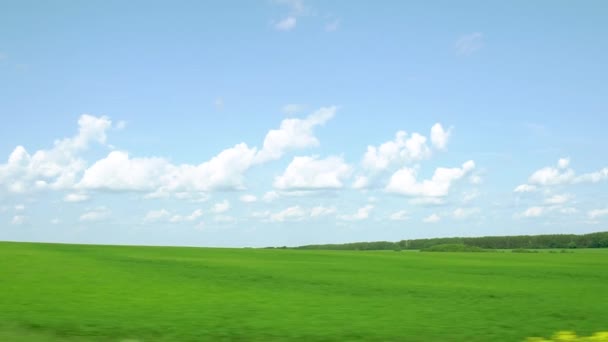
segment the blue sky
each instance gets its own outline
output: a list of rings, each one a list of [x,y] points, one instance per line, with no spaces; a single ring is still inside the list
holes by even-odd
[[[386,2],[264,0],[260,1],[128,1],[52,2],[4,1],[0,8],[0,239],[26,241],[221,246],[259,246],[403,239],[425,237],[590,232],[608,229],[608,137],[608,64],[608,5],[603,1],[515,1],[501,4],[478,1]]]

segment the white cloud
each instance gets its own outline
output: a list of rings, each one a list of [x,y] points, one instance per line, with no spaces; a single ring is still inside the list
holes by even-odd
[[[574,214],[578,212],[579,211],[575,208],[571,207],[564,207],[566,208],[561,208],[559,209],[560,213],[570,215],[570,214]]]
[[[325,26],[325,31],[328,32],[332,32],[337,31],[340,25],[340,19],[335,19],[331,21],[326,23]]]
[[[604,216],[608,215],[608,208],[604,208],[606,209],[596,209],[588,211],[588,217],[593,220],[598,218]]]
[[[482,48],[484,44],[484,37],[482,33],[476,32],[461,36],[456,42],[455,46],[457,54],[466,56],[471,55]]]
[[[483,182],[483,178],[480,175],[474,174],[469,177],[469,181],[471,184],[478,185],[482,183]]]
[[[536,206],[535,207],[531,207],[525,210],[522,214],[525,217],[538,217],[542,215],[545,211],[546,209],[542,207]]]
[[[173,223],[187,222],[191,222],[195,221],[203,215],[203,210],[201,209],[195,209],[191,214],[186,216],[178,215],[174,215],[168,220]]]
[[[520,193],[533,192],[537,191],[537,187],[533,185],[525,184],[521,184],[514,189],[514,192]]]
[[[325,207],[320,205],[320,206],[313,207],[311,210],[310,216],[313,217],[318,217],[330,215],[336,213],[336,208],[334,207]]]
[[[224,224],[233,223],[237,221],[237,220],[235,217],[227,215],[217,215],[214,217],[214,221],[218,223],[226,223]]]
[[[15,211],[21,211],[25,210],[25,205],[21,204],[16,205],[14,207]]]
[[[252,203],[257,201],[257,197],[255,195],[249,194],[245,194],[241,196],[240,195],[239,199],[241,202],[248,203]]]
[[[531,175],[529,179],[529,183],[533,184],[542,185],[556,185],[563,184],[571,182],[574,178],[574,174],[573,170],[569,169],[564,170],[563,168],[545,167],[535,172]]]
[[[16,225],[20,225],[24,224],[26,220],[26,216],[20,215],[16,215],[12,217],[11,224]]]
[[[130,158],[127,152],[119,151],[111,151],[107,157],[99,160],[86,170],[81,180],[77,185],[77,188],[99,190],[128,191],[151,191],[157,188],[163,184],[163,180],[174,168],[165,160],[161,158]]]
[[[268,218],[271,214],[271,212],[267,210],[265,211],[259,211],[253,212],[249,215],[254,218],[259,218],[263,219]]]
[[[291,118],[283,120],[280,125],[279,129],[270,130],[267,134],[264,140],[262,149],[257,154],[255,158],[255,163],[262,163],[271,160],[275,160],[281,158],[288,150],[316,147],[320,145],[319,140],[314,136],[313,131],[315,127],[323,125],[334,116],[337,110],[335,105],[330,107],[323,107],[313,113],[304,119]]]
[[[608,179],[608,167],[597,171],[576,176],[576,175],[573,169],[569,168],[570,164],[570,158],[560,158],[557,163],[556,167],[551,166],[542,168],[534,172],[529,178],[529,183],[541,186],[551,186],[567,184],[588,183],[595,183],[606,180]]]
[[[111,122],[106,116],[96,117],[86,114],[81,116],[78,121],[79,129],[78,134],[73,137],[55,141],[53,148],[46,150],[38,150],[31,156],[23,146],[17,146],[10,155],[6,164],[0,164],[0,186],[4,185],[11,192],[21,193],[34,189],[67,189],[73,186],[86,164],[78,155],[89,147],[93,143],[106,144],[106,132],[111,126]]]
[[[104,207],[100,207],[86,212],[84,213],[80,216],[79,220],[83,222],[89,222],[100,221],[104,220],[108,218],[110,214],[109,210]]]
[[[453,217],[456,219],[465,219],[475,215],[479,213],[481,209],[477,208],[456,208],[452,213]]]
[[[60,223],[62,221],[57,218],[55,218],[51,220],[50,223],[54,225],[56,225]]]
[[[404,221],[409,219],[409,215],[407,211],[405,210],[401,210],[391,214],[389,218],[394,221]]]
[[[84,175],[77,187],[83,189],[110,190],[119,191],[135,191],[200,192],[229,189],[243,189],[244,172],[248,170],[252,164],[256,152],[256,148],[249,148],[246,144],[242,143],[224,150],[210,160],[197,165],[191,165],[187,164],[176,166],[161,158],[130,158],[126,152],[118,151],[113,151],[105,158],[98,161],[85,171]]]
[[[282,112],[287,115],[294,115],[304,111],[305,107],[304,105],[298,104],[285,104],[281,109]]]
[[[438,215],[434,213],[428,216],[423,219],[423,222],[428,223],[435,223],[440,221],[441,219],[442,218]]]
[[[123,120],[119,120],[114,127],[115,129],[120,130],[124,130],[127,126],[127,122]]]
[[[223,213],[229,210],[230,208],[230,203],[228,200],[224,200],[221,202],[219,202],[214,205],[212,209],[212,212],[217,213],[215,214]]]
[[[356,189],[364,189],[368,187],[369,185],[369,178],[365,176],[357,176],[355,180],[352,185],[353,188]]]
[[[600,170],[595,172],[584,174],[575,178],[575,183],[582,183],[586,182],[591,183],[597,183],[604,180],[608,179],[608,168],[604,168]]]
[[[360,208],[354,213],[350,215],[341,215],[339,218],[346,221],[358,221],[368,219],[371,213],[374,208],[374,205],[369,204],[365,206]]]
[[[116,150],[89,166],[78,155],[93,143],[105,144],[107,139],[106,131],[112,127],[112,123],[108,118],[82,115],[79,120],[79,133],[74,137],[56,141],[52,149],[38,151],[31,156],[23,146],[17,146],[9,157],[7,164],[0,164],[0,186],[12,192],[22,193],[34,189],[71,190],[79,193],[86,190],[127,191],[135,191],[148,192],[147,198],[173,197],[190,199],[195,194],[206,193],[210,191],[244,189],[244,173],[254,165],[280,158],[286,152],[293,149],[318,146],[319,142],[313,133],[314,127],[322,125],[335,114],[337,107],[323,107],[304,119],[284,119],[279,129],[268,131],[261,151],[254,147],[250,148],[244,142],[222,151],[209,160],[196,165],[187,164],[175,165],[163,158],[151,157],[130,157],[127,152]],[[76,200],[84,195],[67,195],[65,201]],[[123,127],[124,123],[119,122],[115,128]]]
[[[478,190],[475,189],[471,191],[467,191],[463,192],[462,201],[465,203],[467,203],[479,197],[480,193]]]
[[[224,109],[224,101],[222,97],[219,97],[214,100],[214,106],[216,109],[216,110],[220,111]]]
[[[413,198],[408,201],[409,204],[416,205],[421,205],[425,206],[432,205],[441,205],[445,203],[444,199],[436,197],[416,197],[418,198]]]
[[[446,148],[449,138],[451,134],[451,129],[445,131],[440,123],[437,123],[431,127],[431,141],[434,147],[440,150],[444,150]]]
[[[351,167],[343,161],[342,157],[328,157],[324,159],[319,159],[315,156],[311,157],[303,156],[305,157],[295,157],[286,169],[283,175],[276,177],[274,183],[275,188],[288,191],[295,190],[337,189],[343,187],[343,181],[351,174]]]
[[[417,170],[412,168],[403,168],[394,173],[385,189],[389,192],[412,196],[431,197],[443,197],[447,195],[453,182],[460,179],[475,168],[475,164],[471,159],[463,164],[461,168],[437,168],[434,173],[432,179],[419,182],[417,180]]]
[[[571,195],[565,194],[561,194],[563,195],[554,195],[550,197],[545,199],[545,203],[550,204],[556,205],[563,204],[567,202],[571,199]]]
[[[366,169],[372,171],[379,171],[388,169],[396,165],[400,165],[404,163],[424,159],[430,157],[431,151],[427,144],[427,138],[417,133],[413,133],[408,139],[406,131],[398,131],[394,140],[385,142],[378,147],[369,145],[362,161],[362,166]]]
[[[159,210],[155,210],[149,211],[146,215],[144,219],[145,222],[155,222],[168,220],[171,215],[170,212],[165,209],[161,209]]]
[[[264,202],[271,202],[279,198],[281,196],[275,191],[269,191],[265,193],[262,198]]]
[[[283,5],[287,7],[291,13],[295,15],[299,15],[304,14],[307,10],[304,4],[303,0],[273,0],[273,2],[279,5]]]
[[[297,23],[297,21],[296,17],[292,16],[288,16],[273,25],[276,30],[283,31],[289,31],[295,28]]]
[[[63,200],[66,202],[81,202],[85,201],[89,199],[89,197],[87,194],[79,193],[70,193],[70,194],[65,195]]]
[[[307,215],[305,210],[298,206],[293,206],[274,214],[270,214],[270,221],[274,222],[293,221],[298,221],[303,219]]]

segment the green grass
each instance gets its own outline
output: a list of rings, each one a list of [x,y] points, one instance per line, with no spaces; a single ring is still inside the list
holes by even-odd
[[[573,253],[444,253],[229,249],[90,246],[12,243],[0,243],[0,341],[285,341],[521,341],[530,336],[551,336],[555,331],[570,330],[585,335],[608,330],[608,251],[577,250]]]

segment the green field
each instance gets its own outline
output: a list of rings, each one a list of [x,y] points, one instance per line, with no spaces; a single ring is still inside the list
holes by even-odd
[[[378,251],[323,251],[279,249],[229,249],[97,246],[10,243],[0,243],[0,341],[284,341],[521,341],[530,336],[550,336],[559,330],[574,330],[581,336],[608,330],[608,250],[577,250],[573,253],[437,253]]]

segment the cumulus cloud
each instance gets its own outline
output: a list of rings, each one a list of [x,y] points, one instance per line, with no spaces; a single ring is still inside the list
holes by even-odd
[[[63,200],[66,202],[73,202],[71,203],[77,202],[81,202],[86,201],[90,198],[89,197],[87,194],[79,193],[70,193],[70,194],[65,195]]]
[[[571,182],[574,178],[574,171],[570,169],[557,168],[553,167],[546,167],[536,171],[530,176],[529,181],[530,184],[543,185],[543,186],[550,185],[556,185],[563,184]]]
[[[530,218],[533,217],[538,217],[542,215],[546,210],[544,207],[536,206],[526,209],[522,214],[523,215],[521,216]]]
[[[446,131],[439,122],[431,127],[431,141],[434,147],[438,149],[443,150],[446,148],[449,138],[451,134],[451,129]]]
[[[545,203],[549,204],[558,205],[563,204],[567,202],[571,199],[571,195],[567,194],[562,194],[560,195],[554,195],[545,199]]]
[[[480,212],[480,208],[457,208],[452,212],[452,216],[456,219],[460,220],[469,218],[472,216],[476,215]]]
[[[288,166],[283,174],[275,178],[274,187],[278,189],[287,191],[300,190],[338,189],[343,187],[343,182],[351,174],[351,167],[343,161],[342,157],[330,157],[323,159],[319,159],[315,156],[311,157],[303,156],[305,157],[295,157]]]
[[[581,175],[574,179],[575,183],[597,183],[608,179],[608,168],[604,168],[600,170],[595,172],[594,172]]]
[[[423,222],[428,223],[435,223],[440,221],[441,219],[442,218],[438,215],[434,213],[428,216],[423,219]]]
[[[307,215],[306,211],[299,206],[292,206],[269,216],[270,221],[274,222],[293,221],[298,221],[303,219]]]
[[[165,209],[161,209],[159,210],[153,210],[146,213],[144,220],[146,222],[156,222],[161,221],[168,220],[171,215],[170,212]]]
[[[570,166],[570,158],[560,158],[555,166],[550,166],[542,168],[532,173],[528,180],[528,184],[522,184],[515,189],[516,192],[528,192],[535,191],[538,186],[555,186],[567,184],[590,183],[597,183],[601,181],[608,180],[608,167],[597,171],[576,176],[575,171]]]
[[[79,220],[83,222],[90,222],[101,221],[106,219],[110,216],[110,212],[107,208],[103,207],[99,207],[101,208],[96,208],[92,210],[90,210],[84,213],[80,216]]]
[[[318,146],[319,142],[313,132],[315,127],[322,125],[334,116],[338,107],[323,107],[303,119],[284,119],[279,128],[268,132],[264,140],[263,147],[259,150],[244,143],[237,144],[220,152],[209,160],[196,165],[186,164],[176,165],[163,158],[153,157],[131,157],[128,152],[116,150],[89,166],[79,155],[93,143],[106,144],[106,131],[112,127],[112,122],[106,117],[96,117],[89,115],[82,115],[78,121],[79,131],[76,136],[56,141],[52,149],[38,151],[32,155],[22,146],[17,146],[10,155],[6,164],[0,164],[0,187],[5,187],[8,191],[20,193],[35,189],[72,190],[81,195],[70,194],[65,197],[65,201],[76,201],[84,198],[83,191],[91,190],[102,191],[133,191],[148,192],[148,198],[166,197],[172,195],[178,198],[190,198],[189,194],[226,190],[244,189],[244,174],[254,165],[281,158],[288,150]],[[115,128],[124,128],[120,121]]]
[[[277,22],[274,26],[275,29],[281,31],[289,31],[295,28],[297,23],[297,21],[296,17],[292,16],[288,16],[283,19]]]
[[[353,188],[356,189],[362,189],[366,188],[370,185],[368,177],[359,175],[361,176],[357,176],[355,180],[352,185]]]
[[[398,131],[394,140],[388,141],[377,147],[369,145],[362,161],[362,166],[366,169],[372,171],[378,171],[385,170],[404,163],[424,159],[429,157],[432,150],[428,147],[427,138],[417,133],[413,133],[409,138],[406,132],[402,131]]]
[[[261,163],[281,158],[286,152],[292,150],[320,146],[319,140],[315,136],[313,131],[315,127],[324,125],[329,120],[334,117],[337,110],[335,105],[330,107],[323,107],[313,113],[304,119],[292,118],[283,120],[278,129],[270,130],[266,135],[261,149],[255,157],[255,163]]]
[[[304,5],[303,1],[299,0],[274,0],[273,2],[279,5],[283,5],[288,9],[289,15],[285,17],[285,18],[274,24],[274,29],[281,31],[289,31],[295,28],[297,21],[297,17],[304,15],[308,12],[307,8]]]
[[[445,203],[444,199],[443,198],[435,197],[416,197],[418,198],[413,198],[409,200],[408,199],[408,203],[413,205],[432,206],[441,205]]]
[[[514,192],[520,193],[535,192],[537,189],[537,187],[533,185],[525,184],[521,184],[514,189]]]
[[[187,215],[174,215],[170,217],[169,222],[176,223],[187,222],[191,222],[195,221],[200,218],[203,214],[203,210],[201,209],[195,209],[191,214]]]
[[[324,216],[331,215],[336,213],[336,209],[337,208],[333,207],[316,206],[311,209],[310,216],[313,217],[319,217]]]
[[[111,126],[111,122],[106,116],[98,117],[85,114],[78,119],[79,133],[71,138],[67,138],[55,141],[53,148],[46,150],[38,150],[32,155],[22,146],[17,146],[10,155],[6,164],[0,164],[0,186],[4,186],[11,192],[20,193],[32,190],[49,188],[55,190],[68,189],[74,185],[82,171],[86,167],[86,163],[79,155],[93,143],[106,144],[106,132]]]
[[[228,200],[224,200],[221,202],[219,202],[215,204],[214,205],[212,208],[212,212],[217,213],[215,214],[223,213],[229,210],[230,208],[230,203]]]
[[[451,184],[463,177],[475,168],[475,164],[471,159],[463,164],[461,168],[437,168],[434,173],[431,179],[420,182],[417,181],[417,170],[413,168],[403,168],[399,170],[392,175],[388,184],[385,189],[388,192],[412,196],[429,197],[443,197],[448,195]]]
[[[20,225],[24,224],[26,220],[26,216],[22,215],[14,215],[11,221],[12,226],[13,225]]]
[[[365,206],[358,209],[355,213],[348,215],[342,215],[339,217],[341,220],[350,221],[359,221],[368,219],[371,213],[374,208],[374,205],[369,204]]]
[[[263,195],[262,200],[266,202],[271,202],[279,198],[280,196],[278,192],[274,191],[268,191]]]
[[[405,210],[401,210],[391,214],[389,217],[390,220],[397,221],[404,221],[409,219],[409,215],[407,211]]]
[[[241,202],[248,203],[252,203],[257,201],[257,197],[255,195],[249,194],[245,194],[241,196],[240,195],[239,199]]]
[[[588,211],[588,217],[593,220],[598,218],[604,216],[608,215],[608,208],[603,208],[605,209],[596,209]]]
[[[77,184],[77,188],[97,190],[132,191],[150,191],[155,189],[162,184],[163,178],[172,171],[172,166],[165,160],[161,158],[130,158],[127,152],[119,151],[112,151],[104,158],[96,162],[85,171],[81,181]]]

